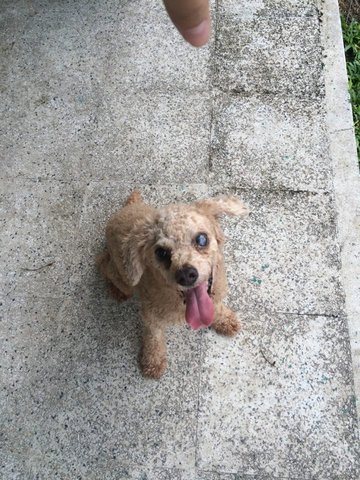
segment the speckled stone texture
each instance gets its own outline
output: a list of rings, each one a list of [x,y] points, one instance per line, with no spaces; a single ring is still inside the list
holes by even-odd
[[[158,0],[79,0],[75,2],[7,0],[0,5],[1,84],[0,89],[1,177],[1,283],[0,304],[1,378],[0,477],[5,479],[174,480],[355,480],[360,476],[355,393],[341,267],[336,202],[328,137],[321,38],[321,2],[316,0],[220,0],[211,3],[215,29],[208,47],[195,50],[182,41]],[[171,329],[168,336],[169,369],[159,382],[142,378],[137,363],[141,329],[137,299],[120,306],[110,299],[93,261],[103,247],[106,221],[134,188],[140,189],[145,199],[155,205],[190,201],[218,194],[238,194],[252,210],[248,220],[222,219],[229,286],[228,303],[237,311],[243,327],[236,339],[226,339],[209,330],[195,333],[184,327]]]
[[[231,218],[224,222],[224,231],[228,240],[225,251],[228,268],[228,279],[230,286],[229,296],[240,310],[259,308],[266,311],[335,315],[342,312],[343,297],[339,280],[339,249],[336,243],[334,201],[326,194],[321,194],[290,192],[246,192],[238,191],[239,195],[246,200],[252,210],[249,219],[245,222],[239,222]]]
[[[325,122],[322,104],[319,100],[310,101],[289,96],[276,97],[268,95],[256,95],[248,96],[217,94],[214,99],[213,108],[214,115],[212,145],[212,173],[215,181],[249,189],[284,189],[314,191],[331,189],[332,178],[327,147],[324,141],[325,131]]]
[[[270,473],[275,477],[298,478],[331,478],[335,471],[346,472],[350,478],[356,478],[356,446],[355,425],[347,414],[355,411],[355,400],[352,389],[348,336],[344,319],[337,317],[330,317],[265,314],[256,312],[243,314],[243,332],[235,341],[231,342],[212,333],[206,333],[203,348],[199,424],[199,434],[202,440],[199,451],[199,466],[205,470],[236,471]],[[310,463],[303,453],[316,450],[316,454]],[[222,411],[230,411],[233,415],[223,416]]]
[[[218,20],[218,33],[215,45],[214,78],[214,84],[222,90],[243,93],[287,94],[297,97],[317,97],[323,94],[322,68],[321,64],[320,33],[318,18],[310,16],[254,16],[250,18],[244,18],[240,15],[224,15],[220,14]]]

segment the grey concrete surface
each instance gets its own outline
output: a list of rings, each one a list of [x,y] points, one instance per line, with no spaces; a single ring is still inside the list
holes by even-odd
[[[220,0],[211,3],[215,31],[208,47],[196,50],[185,44],[167,18],[161,2],[140,0],[6,1],[0,7],[1,253],[1,383],[0,478],[9,479],[220,480],[357,480],[360,476],[357,410],[360,401],[359,182],[336,1]],[[252,212],[248,220],[223,219],[227,241],[225,251],[229,283],[228,301],[242,319],[242,331],[236,339],[219,338],[212,330],[194,333],[186,328],[173,328],[168,336],[169,370],[159,382],[142,379],[136,362],[141,330],[137,300],[120,306],[110,299],[93,263],[103,245],[106,220],[134,188],[139,188],[148,202],[158,205],[234,192],[248,203]]]
[[[341,247],[342,281],[345,293],[345,308],[348,324],[352,353],[355,392],[358,399],[360,395],[360,286],[360,180],[358,166],[354,159],[356,159],[356,148],[352,122],[352,113],[347,92],[347,80],[345,76],[337,73],[345,70],[345,59],[342,53],[342,46],[338,39],[341,33],[341,28],[336,10],[326,3],[325,7],[323,35],[324,53],[327,59],[325,66],[325,75],[327,95],[326,103],[329,149],[334,164],[334,188],[337,202],[339,243]],[[357,402],[358,419],[360,417],[360,402]]]
[[[220,15],[218,19],[218,34],[215,48],[214,75],[214,84],[219,88],[239,92],[283,93],[298,97],[318,97],[322,92],[323,82],[321,76],[321,51],[317,47],[320,42],[320,32],[318,18],[310,16],[276,16],[258,15],[248,19],[242,19],[241,15]]]
[[[332,171],[324,141],[325,134],[324,115],[321,102],[295,98],[293,96],[277,97],[267,95],[237,96],[220,94],[214,100],[214,111],[212,153],[212,174],[215,179],[225,184],[249,189],[253,188],[270,190],[276,189],[327,191],[331,188],[332,178]],[[306,137],[306,142],[301,141]]]

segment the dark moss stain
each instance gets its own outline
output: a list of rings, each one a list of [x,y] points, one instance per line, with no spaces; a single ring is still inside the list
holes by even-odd
[[[50,99],[48,95],[44,94],[43,94],[34,102],[35,108],[36,108],[40,106],[44,105],[48,103]]]

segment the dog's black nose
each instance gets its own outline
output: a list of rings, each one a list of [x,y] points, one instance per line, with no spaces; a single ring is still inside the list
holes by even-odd
[[[184,267],[176,271],[175,276],[176,282],[183,286],[191,286],[195,283],[198,278],[198,272],[194,267],[190,266],[184,266]]]

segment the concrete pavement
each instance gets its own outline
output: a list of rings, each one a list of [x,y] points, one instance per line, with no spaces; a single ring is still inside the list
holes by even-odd
[[[6,1],[0,6],[1,84],[1,302],[1,477],[8,479],[231,480],[358,480],[360,472],[357,414],[360,388],[360,260],[360,189],[336,2],[311,0],[219,0],[213,3],[214,34],[208,47],[197,50],[185,44],[169,21],[159,0]],[[147,200],[159,205],[229,192],[239,194],[253,210],[247,221],[224,219],[229,287],[228,301],[240,316],[244,328],[236,339],[225,339],[210,330],[195,333],[180,327],[169,335],[169,370],[159,382],[142,379],[136,362],[141,330],[136,300],[120,306],[110,299],[93,263],[96,254],[102,249],[106,219],[136,186]]]

